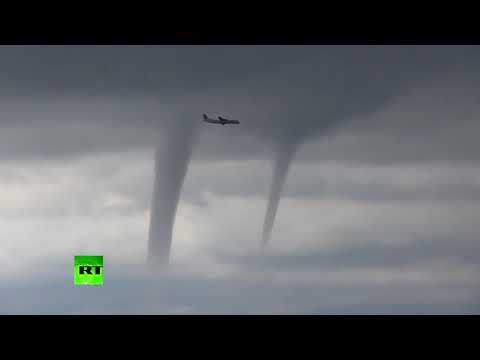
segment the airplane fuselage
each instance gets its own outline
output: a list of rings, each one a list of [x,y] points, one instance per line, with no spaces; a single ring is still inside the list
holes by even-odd
[[[203,115],[203,121],[208,123],[225,125],[226,124],[239,124],[239,121],[237,120],[231,120],[220,117],[219,116],[217,121],[217,119],[209,118],[208,116],[204,115]]]
[[[204,123],[205,122],[213,124],[218,124],[225,125],[225,122],[219,121],[221,120],[209,119],[204,119]]]

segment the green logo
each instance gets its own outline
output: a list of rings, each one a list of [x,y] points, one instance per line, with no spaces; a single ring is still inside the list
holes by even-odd
[[[85,285],[103,285],[103,277],[104,273],[103,260],[103,256],[74,256],[74,286]]]

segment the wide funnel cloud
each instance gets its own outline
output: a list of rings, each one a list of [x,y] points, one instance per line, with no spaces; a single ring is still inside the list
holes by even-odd
[[[174,222],[181,190],[189,164],[196,133],[196,126],[191,118],[190,121],[179,121],[169,124],[164,132],[161,134],[155,154],[155,168],[153,192],[150,220],[150,227],[148,249],[148,264],[155,266],[163,266],[168,264],[169,260]]]

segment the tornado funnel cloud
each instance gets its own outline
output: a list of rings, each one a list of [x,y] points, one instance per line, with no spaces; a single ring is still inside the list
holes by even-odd
[[[273,171],[272,182],[269,195],[267,208],[263,228],[260,252],[263,254],[270,239],[278,208],[280,199],[286,178],[288,174],[289,168],[297,147],[296,143],[290,143],[288,144],[282,144],[282,146],[278,146],[273,159]]]
[[[168,265],[170,256],[174,223],[181,191],[187,171],[191,156],[194,141],[195,127],[189,123],[172,124],[167,130],[163,132],[156,149],[155,154],[155,167],[152,202],[151,206],[149,236],[147,263],[154,267],[163,266]]]

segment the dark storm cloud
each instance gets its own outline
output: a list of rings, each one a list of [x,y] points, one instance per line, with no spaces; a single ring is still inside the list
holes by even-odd
[[[87,97],[107,95],[134,96],[149,94],[161,95],[184,94],[194,91],[202,91],[249,74],[261,73],[273,65],[298,61],[316,50],[308,47],[285,47],[279,46],[255,47],[233,46],[99,46],[0,46],[0,94],[4,96],[44,98],[53,97]]]
[[[338,123],[363,116],[382,107],[388,102],[410,90],[444,75],[447,70],[454,68],[461,71],[465,67],[477,73],[475,63],[478,58],[477,48],[394,46],[375,47],[365,46],[327,46],[317,47],[318,51],[302,61],[292,64],[286,64],[265,72],[260,77],[257,73],[244,81],[232,83],[225,95],[234,95],[227,105],[235,111],[237,107],[241,118],[248,119],[242,129],[250,128],[280,137],[285,137],[285,141],[314,135],[327,129]],[[219,97],[219,102],[225,100]]]
[[[289,48],[272,46],[259,51],[258,47],[181,46],[2,46],[0,50],[0,125],[2,129],[0,152],[3,158],[52,158],[106,151],[113,151],[150,146],[156,143],[158,132],[164,124],[183,120],[182,114],[188,114],[191,121],[210,108],[203,104],[205,95],[212,92],[221,94],[227,83],[240,79],[246,74],[261,73],[272,66],[297,61],[316,50],[306,47]]]
[[[35,157],[51,158],[103,151],[117,151],[123,149],[149,147],[156,142],[159,125],[169,121],[182,121],[185,117],[196,119],[204,112],[242,119],[242,124],[235,131],[205,127],[203,142],[193,156],[197,158],[221,157],[226,158],[257,158],[269,152],[269,142],[292,142],[314,137],[345,123],[376,111],[410,89],[442,76],[449,69],[479,73],[473,65],[478,58],[478,47],[358,46],[211,46],[207,47],[185,46],[45,46],[2,46],[0,51],[0,125],[2,129],[0,148],[2,158]]]

